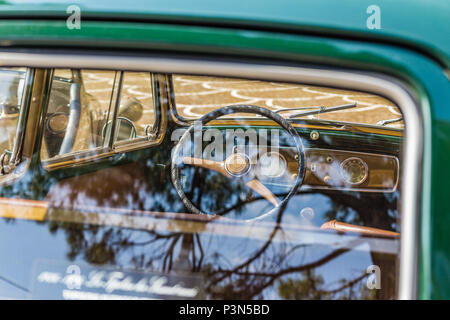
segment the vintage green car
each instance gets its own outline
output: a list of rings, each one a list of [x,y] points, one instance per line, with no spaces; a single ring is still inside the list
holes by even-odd
[[[344,4],[331,1],[278,2],[248,1],[209,2],[196,1],[120,1],[38,2],[0,1],[0,299],[450,299],[450,164],[450,81],[450,3],[377,1],[356,1]]]

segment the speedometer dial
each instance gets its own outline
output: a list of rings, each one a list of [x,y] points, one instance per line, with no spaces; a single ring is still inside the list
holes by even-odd
[[[353,185],[357,185],[363,183],[367,179],[368,173],[368,167],[366,163],[361,159],[356,157],[352,157],[343,161],[341,165],[341,173],[343,177],[346,182]]]
[[[270,178],[274,178],[282,176],[286,171],[287,167],[287,163],[285,158],[281,154],[277,152],[268,152],[263,154],[260,158],[258,162],[258,170],[260,175],[264,177]]]

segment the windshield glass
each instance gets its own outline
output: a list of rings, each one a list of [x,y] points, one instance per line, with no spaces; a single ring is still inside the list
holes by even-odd
[[[321,114],[308,115],[303,118],[348,122],[372,125],[383,125],[395,128],[403,128],[403,121],[379,123],[386,120],[397,120],[401,117],[401,113],[397,106],[385,98],[368,93],[325,87],[284,83],[215,77],[180,75],[173,75],[172,79],[175,96],[175,102],[178,115],[182,118],[191,120],[196,119],[211,111],[226,106],[243,104],[261,106],[280,113],[285,117],[289,117],[303,111],[311,111],[323,107],[332,107],[341,105],[356,104],[355,108],[351,110],[342,110]]]

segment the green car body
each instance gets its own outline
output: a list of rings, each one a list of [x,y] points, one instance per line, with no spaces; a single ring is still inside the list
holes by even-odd
[[[31,4],[0,1],[0,44],[2,50],[17,49],[37,50],[42,49],[79,49],[115,52],[128,51],[190,54],[194,56],[222,56],[295,65],[317,65],[361,70],[385,74],[397,79],[407,86],[420,107],[422,131],[422,153],[417,155],[421,160],[420,213],[419,263],[418,299],[450,299],[450,237],[448,233],[450,222],[450,109],[450,2],[433,3],[425,1],[378,1],[377,5],[381,8],[381,30],[369,30],[366,25],[368,1],[352,1],[344,5],[328,0],[324,1],[249,2],[237,1],[218,2],[204,1],[127,1],[80,1],[81,17],[81,29],[66,28],[67,7],[71,2],[54,4],[44,1]]]

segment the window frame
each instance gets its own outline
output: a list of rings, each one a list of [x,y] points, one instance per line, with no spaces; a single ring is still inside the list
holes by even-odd
[[[327,86],[345,89],[365,91],[383,96],[394,102],[402,112],[405,120],[405,141],[403,148],[401,183],[403,195],[400,201],[401,221],[400,253],[399,257],[400,261],[398,299],[417,299],[418,274],[419,230],[420,195],[423,170],[422,166],[423,156],[423,117],[414,93],[403,81],[382,74],[359,69],[351,70],[326,67],[307,67],[285,66],[280,62],[274,61],[270,64],[254,63],[249,59],[243,60],[221,60],[214,58],[205,59],[188,57],[179,57],[125,56],[112,53],[106,55],[50,53],[26,53],[0,52],[0,64],[7,66],[22,66],[46,68],[70,67],[75,68],[108,69],[108,66],[114,65],[116,70],[138,71],[142,72],[146,71],[167,74],[191,74],[242,78],[243,73],[248,79],[277,81]]]

